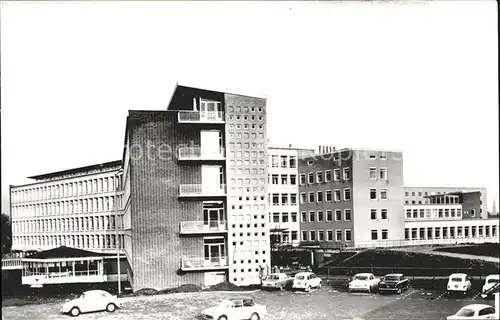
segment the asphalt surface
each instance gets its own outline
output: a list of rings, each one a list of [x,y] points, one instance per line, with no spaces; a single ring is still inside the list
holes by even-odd
[[[350,293],[330,287],[324,287],[308,293],[284,291],[259,291],[251,293],[227,293],[217,292],[187,293],[123,298],[123,308],[113,313],[103,312],[79,315],[78,319],[167,319],[171,320],[200,319],[200,311],[217,304],[223,299],[233,296],[253,296],[255,303],[266,304],[269,315],[266,319],[273,320],[281,319],[285,320],[326,319],[359,319],[370,320],[403,319],[407,320],[416,319],[444,319],[466,305],[476,303],[495,304],[492,300],[482,300],[477,292],[473,292],[467,297],[460,297],[448,296],[442,291],[431,291],[411,288],[400,295],[389,294],[383,295],[375,293]],[[55,304],[31,305],[2,308],[3,319],[70,319],[70,316],[59,314],[61,303]]]

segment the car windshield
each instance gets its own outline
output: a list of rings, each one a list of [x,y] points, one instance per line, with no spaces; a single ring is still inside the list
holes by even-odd
[[[279,280],[279,276],[277,275],[270,275],[266,277],[266,280]]]
[[[297,274],[296,279],[301,280],[305,279],[306,278],[302,275],[298,275]]]
[[[399,277],[397,276],[387,276],[383,278],[385,279],[383,280],[388,281],[399,281]]]
[[[368,276],[364,276],[364,275],[362,276],[356,276],[355,275],[354,280],[359,280],[363,281],[368,280]]]
[[[455,277],[450,279],[452,280],[450,281],[455,282],[462,282],[463,279],[459,277]]]
[[[464,317],[470,317],[474,316],[474,310],[469,309],[465,308],[464,308],[460,310],[456,313],[457,316]]]
[[[486,282],[489,283],[498,283],[499,281],[499,279],[493,278],[490,279]]]

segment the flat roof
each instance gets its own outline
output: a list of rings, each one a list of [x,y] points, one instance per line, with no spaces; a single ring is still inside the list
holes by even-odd
[[[43,174],[27,177],[30,179],[40,180],[57,177],[69,174],[81,173],[84,172],[98,169],[118,167],[121,166],[121,160],[117,160],[113,161],[96,164],[75,168]]]

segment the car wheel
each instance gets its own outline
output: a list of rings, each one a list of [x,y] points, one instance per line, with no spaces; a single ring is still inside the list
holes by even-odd
[[[219,317],[218,320],[227,320],[227,317],[224,315],[223,315]]]
[[[109,303],[106,308],[106,311],[110,312],[114,312],[116,309],[116,305],[113,303]]]
[[[285,285],[280,285],[280,288],[279,286],[280,291],[284,291],[285,287]]]
[[[402,289],[400,288],[398,288],[397,293],[397,294],[401,294],[402,293]]]
[[[80,316],[80,311],[78,307],[73,307],[70,311],[70,315],[74,317],[78,316],[79,314]]]
[[[311,286],[307,286],[305,290],[306,292],[310,292],[311,290]]]
[[[256,313],[253,313],[250,318],[250,320],[260,320],[260,316]]]
[[[372,287],[370,286],[368,290],[368,293],[371,293],[372,291]]]
[[[322,287],[321,283],[319,283],[317,288],[320,289]]]

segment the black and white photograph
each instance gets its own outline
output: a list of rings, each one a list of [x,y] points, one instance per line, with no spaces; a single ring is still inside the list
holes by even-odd
[[[500,319],[498,2],[491,0],[233,1],[88,1],[0,1],[2,320],[53,319],[284,320],[453,320]]]

